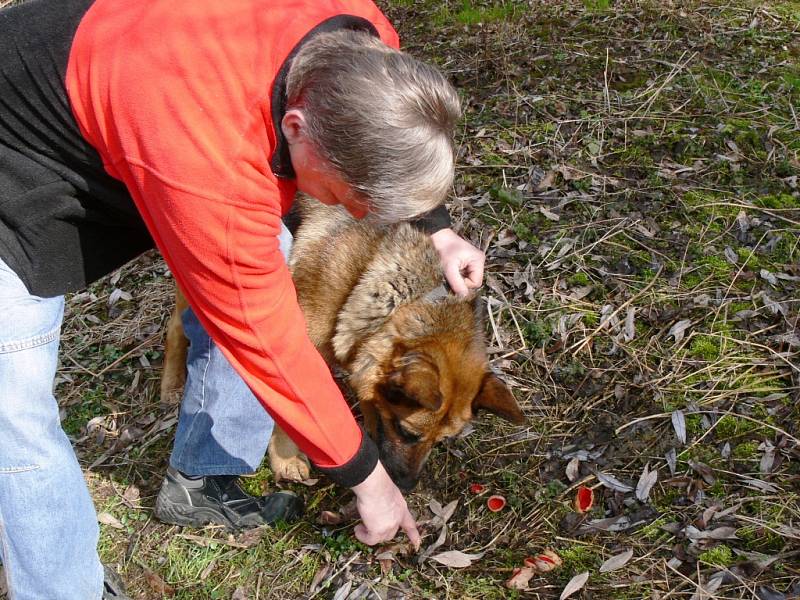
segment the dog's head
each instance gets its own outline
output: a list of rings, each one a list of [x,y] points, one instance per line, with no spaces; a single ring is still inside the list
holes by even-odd
[[[458,300],[454,298],[442,303],[414,303],[400,307],[393,316],[388,330],[391,334],[391,352],[380,368],[373,372],[369,395],[359,394],[366,429],[379,447],[382,461],[392,478],[401,489],[408,491],[416,485],[421,470],[434,444],[461,432],[478,410],[485,409],[515,423],[524,423],[524,416],[511,393],[503,382],[490,372],[483,335],[483,326],[474,301]]]

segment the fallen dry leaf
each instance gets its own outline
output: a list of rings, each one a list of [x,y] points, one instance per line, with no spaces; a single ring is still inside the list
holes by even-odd
[[[575,576],[569,581],[560,595],[559,600],[563,600],[580,590],[587,583],[589,576],[589,571],[582,573]]]
[[[247,591],[242,587],[237,587],[234,591],[231,597],[231,600],[248,600],[249,596]]]
[[[144,577],[149,587],[155,592],[164,596],[173,596],[175,593],[175,589],[164,581],[160,576],[151,570],[145,567],[143,570]]]
[[[649,471],[649,464],[645,466],[636,487],[635,494],[637,499],[642,502],[647,502],[652,488],[658,480],[658,474],[657,470]]]
[[[618,491],[624,493],[630,492],[634,490],[634,488],[622,482],[611,475],[598,471],[597,470],[596,475],[599,481],[605,486],[615,491]]]
[[[683,444],[685,444],[687,439],[686,434],[686,426],[684,414],[682,410],[677,410],[672,413],[671,417],[672,423],[679,441]]]
[[[675,342],[678,343],[683,339],[686,330],[691,324],[691,320],[680,320],[672,326],[668,332],[667,337],[672,336],[675,338]]]
[[[102,512],[97,515],[97,520],[99,523],[107,525],[116,529],[125,529],[125,526],[115,517],[107,512]]]
[[[578,478],[579,474],[580,462],[580,458],[575,455],[568,463],[566,468],[565,473],[567,477],[570,482],[574,482]]]
[[[599,573],[605,573],[613,571],[623,567],[629,562],[633,555],[633,549],[629,550],[611,557],[603,563],[599,569]]]
[[[459,551],[454,550],[445,552],[432,556],[430,559],[452,568],[462,568],[470,566],[474,562],[480,559],[484,554],[483,552],[474,554],[469,554]]]

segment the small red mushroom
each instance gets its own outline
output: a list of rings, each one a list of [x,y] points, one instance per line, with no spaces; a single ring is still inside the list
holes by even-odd
[[[592,489],[584,486],[580,486],[577,491],[574,506],[577,512],[584,513],[590,510],[593,505],[593,493]]]
[[[538,573],[544,573],[555,569],[561,565],[562,561],[558,555],[551,550],[547,549],[543,551],[543,553],[533,557],[525,558],[524,563],[525,567],[534,569]]]
[[[506,501],[504,497],[500,495],[491,495],[487,500],[487,506],[490,511],[494,512],[498,512],[502,510],[506,505]]]
[[[479,483],[473,483],[469,485],[469,490],[471,493],[476,495],[481,493],[486,489],[485,486]]]

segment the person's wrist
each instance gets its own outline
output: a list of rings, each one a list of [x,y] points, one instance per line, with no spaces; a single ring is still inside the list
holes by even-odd
[[[362,481],[358,484],[350,488],[357,497],[368,496],[372,496],[385,490],[388,482],[388,484],[394,485],[385,469],[380,461],[378,461],[371,473]]]
[[[444,228],[430,234],[430,238],[434,245],[437,249],[451,242],[455,238],[460,237],[450,228]]]

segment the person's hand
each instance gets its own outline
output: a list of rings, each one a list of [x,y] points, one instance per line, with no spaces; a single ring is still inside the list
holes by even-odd
[[[482,284],[485,259],[484,253],[466,240],[457,235],[452,229],[442,229],[432,234],[431,239],[439,255],[445,277],[453,292],[461,296],[469,295],[470,290],[479,288]]]
[[[373,545],[393,539],[398,530],[402,528],[408,536],[416,551],[420,547],[421,539],[414,518],[409,511],[403,495],[391,479],[379,461],[374,470],[363,482],[352,488],[357,498],[357,508],[363,522],[355,527],[355,535],[358,540],[367,545]]]

